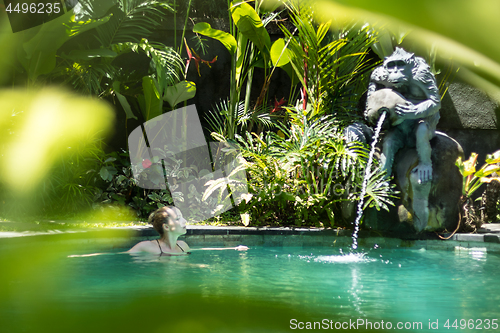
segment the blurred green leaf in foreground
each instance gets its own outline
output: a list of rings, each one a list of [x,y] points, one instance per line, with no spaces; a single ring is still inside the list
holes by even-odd
[[[319,0],[317,4],[323,19],[333,19],[339,22],[355,20],[383,26],[395,32],[403,29],[412,30],[407,38],[428,49],[432,47],[437,48],[437,55],[443,60],[452,60],[457,62],[461,67],[458,74],[462,79],[486,92],[493,98],[500,102],[500,33],[500,21],[498,17],[500,10],[500,1],[494,0],[479,0],[475,1],[465,0],[422,0],[405,2],[389,0]]]

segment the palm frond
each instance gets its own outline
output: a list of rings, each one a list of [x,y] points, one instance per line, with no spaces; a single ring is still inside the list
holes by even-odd
[[[231,118],[236,120],[236,124],[239,128],[238,132],[243,132],[244,128],[246,128],[250,122],[252,122],[263,125],[267,129],[271,128],[274,124],[269,114],[269,108],[263,106],[259,107],[254,110],[245,110],[245,105],[243,101],[239,101],[236,106],[235,111]],[[213,109],[208,112],[205,118],[209,125],[209,130],[217,133],[223,136],[227,136],[227,126],[230,116],[230,112],[229,102],[226,100],[222,100],[214,106]]]
[[[388,205],[395,206],[391,199],[396,198],[395,194],[399,193],[394,190],[395,185],[390,183],[385,177],[385,172],[379,171],[381,170],[377,170],[371,174],[369,179],[367,183],[366,192],[366,197],[363,209],[365,209],[368,207],[374,207],[378,210],[383,209],[389,211]]]
[[[181,80],[180,73],[184,73],[184,63],[178,53],[173,48],[157,42],[150,42],[146,39],[142,39],[137,43],[130,42],[124,43],[119,43],[112,46],[112,50],[119,54],[120,54],[132,51],[137,53],[144,52],[151,60],[150,67],[160,85],[161,91],[168,85],[173,85]]]
[[[205,56],[208,51],[209,46],[207,42],[208,40],[202,37],[203,36],[195,32],[195,34],[191,39],[195,44],[195,46],[194,47],[197,52],[198,53]]]
[[[205,119],[209,126],[208,131],[216,133],[223,137],[225,136],[225,112],[228,112],[229,107],[227,100],[222,100],[215,105],[213,109],[208,111],[209,112],[205,115]]]
[[[369,47],[376,41],[374,35],[371,31],[369,26],[365,26],[360,29],[354,23],[337,33],[345,38],[346,42],[341,48],[335,51],[332,57],[324,58],[324,63],[321,67],[325,69],[322,75],[325,78],[331,78],[325,80],[325,89],[328,93],[328,99],[330,102],[330,111],[339,114],[348,112],[350,117],[355,112],[357,105],[361,96],[366,89],[370,71],[377,64],[371,63],[367,57]],[[335,68],[334,72],[330,71],[329,68]]]
[[[159,21],[162,16],[162,9],[173,10],[170,6],[163,1],[155,0],[118,0],[117,6],[113,8],[112,13],[113,15],[107,23],[97,28],[98,35],[97,38],[103,47],[109,48],[112,44],[128,42],[138,42],[143,38],[148,37],[159,23]]]
[[[118,69],[109,63],[99,62],[90,62],[73,62],[69,64],[66,63],[60,67],[62,69],[54,71],[54,78],[61,77],[65,77],[64,82],[70,84],[76,90],[86,94],[95,95],[100,95],[103,91],[102,83],[104,78],[113,78],[118,71]]]
[[[151,42],[143,38],[140,43],[136,44],[131,48],[136,52],[138,48],[142,49],[151,60],[151,67],[154,72],[159,83],[161,91],[168,85],[173,85],[181,80],[180,73],[184,73],[184,63],[181,57],[172,47],[166,46],[163,43]]]
[[[252,122],[261,125],[266,129],[271,129],[274,125],[269,112],[271,108],[262,105],[254,109],[246,110],[244,108],[244,104],[238,108],[238,117],[237,123],[242,129],[247,128],[250,122]]]
[[[228,117],[229,109],[229,102],[226,100],[221,100],[218,104],[217,102],[211,111],[210,109],[206,115],[205,114],[205,119],[208,123],[210,127],[209,126],[209,131],[217,133],[225,138],[227,129],[226,122]],[[238,109],[242,105],[241,101],[238,105]]]

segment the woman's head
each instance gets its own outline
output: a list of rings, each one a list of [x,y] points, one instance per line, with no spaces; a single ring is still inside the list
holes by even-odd
[[[148,222],[153,225],[154,229],[162,236],[164,235],[165,231],[173,233],[184,234],[186,233],[186,220],[182,217],[182,213],[178,208],[171,206],[165,206],[151,213],[148,219]]]

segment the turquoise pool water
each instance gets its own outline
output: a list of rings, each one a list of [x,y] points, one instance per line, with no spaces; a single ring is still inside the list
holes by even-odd
[[[166,300],[160,312],[164,314],[177,305],[168,302],[168,297],[183,294],[198,295],[206,299],[229,296],[239,300],[269,301],[294,309],[289,318],[285,315],[278,318],[271,331],[281,328],[285,331],[305,330],[310,325],[320,329],[351,328],[356,321],[356,328],[381,331],[382,328],[418,332],[430,331],[435,332],[453,331],[458,332],[499,331],[500,307],[500,257],[480,250],[444,251],[433,251],[406,249],[385,250],[380,248],[364,250],[364,254],[344,256],[335,248],[254,247],[245,252],[229,251],[197,251],[188,256],[164,257],[147,254],[136,255],[112,253],[106,255],[83,257],[61,257],[62,265],[53,266],[40,275],[40,279],[50,279],[52,287],[43,300],[61,304],[66,310],[75,312],[98,308],[104,310],[128,303],[132,296],[154,294]],[[20,292],[28,296],[32,291],[28,286]]]

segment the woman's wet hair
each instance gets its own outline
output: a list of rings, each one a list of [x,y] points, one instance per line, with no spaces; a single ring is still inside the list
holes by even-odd
[[[148,219],[148,223],[152,224],[154,229],[162,236],[163,236],[164,231],[162,225],[167,222],[169,216],[168,209],[172,209],[175,207],[171,206],[165,206],[155,211],[150,214]]]

